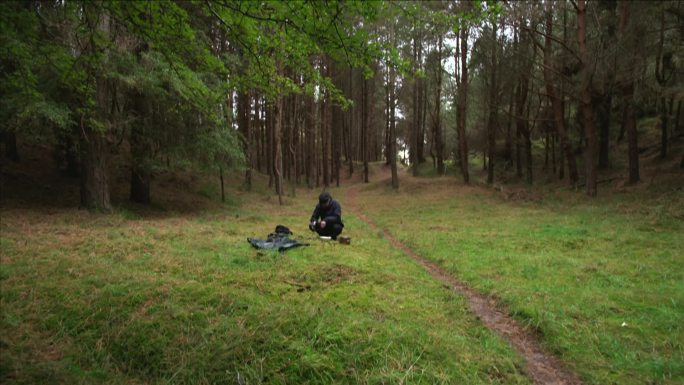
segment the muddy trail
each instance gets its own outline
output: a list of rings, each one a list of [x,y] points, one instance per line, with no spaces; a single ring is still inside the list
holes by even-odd
[[[412,250],[395,237],[385,228],[380,227],[360,210],[356,199],[360,185],[352,185],[347,192],[347,207],[358,217],[372,228],[383,233],[385,238],[395,247],[401,250],[418,263],[432,276],[443,283],[449,288],[464,296],[467,300],[471,311],[482,321],[484,325],[509,342],[514,349],[526,360],[527,365],[525,369],[526,375],[536,384],[570,385],[583,384],[578,376],[567,369],[559,359],[542,348],[537,337],[532,333],[519,325],[512,317],[500,310],[495,299],[477,292],[460,281],[435,263],[428,260]]]

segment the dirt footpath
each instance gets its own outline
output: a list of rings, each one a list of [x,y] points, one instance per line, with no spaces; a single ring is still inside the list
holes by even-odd
[[[470,309],[483,323],[487,327],[495,332],[509,342],[518,353],[524,357],[527,363],[526,374],[536,384],[569,385],[577,385],[582,383],[578,376],[568,370],[558,358],[543,350],[536,336],[523,328],[511,317],[498,309],[495,299],[478,293],[461,282],[439,266],[416,253],[397,239],[386,229],[381,229],[356,206],[356,197],[358,193],[359,185],[353,185],[347,192],[347,207],[364,222],[374,229],[382,231],[386,239],[395,247],[401,250],[425,268],[432,276],[467,298]]]

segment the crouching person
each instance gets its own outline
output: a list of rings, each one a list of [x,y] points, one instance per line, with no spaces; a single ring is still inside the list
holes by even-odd
[[[316,206],[311,217],[309,227],[311,231],[316,231],[321,236],[328,236],[335,240],[342,231],[344,226],[341,216],[341,206],[337,201],[333,200],[329,192],[322,192],[319,197],[319,202]]]

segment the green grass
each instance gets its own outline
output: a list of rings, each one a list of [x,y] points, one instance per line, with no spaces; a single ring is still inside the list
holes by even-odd
[[[179,214],[171,210],[149,215],[131,208],[118,210],[112,215],[92,214],[74,209],[3,208],[0,242],[0,381],[4,384],[121,383],[338,384],[529,384],[522,372],[523,361],[503,342],[468,313],[464,299],[445,288],[352,215],[345,215],[352,246],[322,242],[310,236],[305,226],[316,193],[307,193],[279,208],[274,199],[240,197],[218,210]],[[279,222],[292,227],[297,237],[313,244],[309,247],[292,250],[284,254],[255,251],[246,243],[246,236],[266,236]]]
[[[507,202],[502,194],[480,188],[463,186],[451,179],[440,181],[403,179],[401,193],[389,191],[383,182],[366,187],[359,199],[368,215],[419,253],[436,262],[479,291],[495,295],[509,312],[538,334],[546,347],[560,357],[589,384],[684,384],[684,235],[684,199],[681,189],[646,190],[625,194],[605,194],[592,202],[581,194],[564,191],[549,194],[539,203]]]

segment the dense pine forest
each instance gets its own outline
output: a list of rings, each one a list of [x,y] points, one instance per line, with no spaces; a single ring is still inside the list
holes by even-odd
[[[3,0],[0,9],[0,384],[583,384],[684,384],[684,1],[574,0],[498,1],[466,0],[404,1],[307,0]],[[280,252],[253,248],[253,240],[269,243],[276,225],[288,226],[299,247]],[[323,235],[309,217],[331,206],[345,243]]]
[[[282,196],[286,183],[314,187],[339,185],[341,175],[359,173],[368,181],[368,162],[383,161],[392,167],[392,186],[398,188],[397,162],[411,167],[414,177],[424,172],[446,174],[451,167],[467,184],[474,170],[486,169],[486,184],[516,178],[532,185],[541,178],[564,180],[595,197],[600,182],[616,171],[629,185],[641,181],[639,154],[656,151],[662,159],[683,157],[672,145],[681,139],[683,9],[680,2],[584,1],[514,2],[445,1],[417,2],[256,2],[209,1],[151,2],[8,1],[2,3],[2,129],[4,158],[21,161],[17,142],[41,144],[50,149],[65,172],[80,178],[81,206],[110,211],[111,163],[121,159],[130,165],[130,200],[143,203],[151,202],[150,180],[157,171],[181,166],[223,175],[226,170],[243,169],[248,187],[253,171],[267,174],[274,191]],[[655,125],[660,135],[640,135],[639,124]]]

